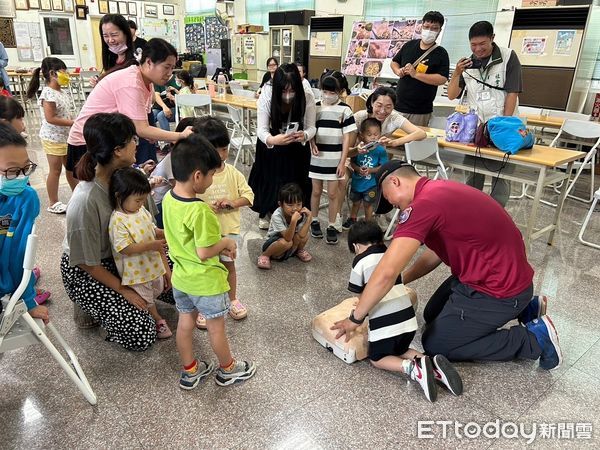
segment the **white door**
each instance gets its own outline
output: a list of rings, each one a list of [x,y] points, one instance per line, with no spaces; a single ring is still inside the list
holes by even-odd
[[[55,15],[40,15],[40,21],[42,32],[42,36],[45,52],[45,56],[52,56],[60,59],[64,61],[67,67],[72,68],[80,66],[75,20],[73,16]]]

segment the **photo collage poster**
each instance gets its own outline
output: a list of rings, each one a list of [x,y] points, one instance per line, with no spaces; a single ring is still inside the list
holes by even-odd
[[[342,68],[343,73],[347,75],[376,77],[381,73],[385,60],[393,58],[405,43],[413,39],[420,39],[422,20],[418,19],[404,19],[398,20],[364,21],[354,22],[352,34]]]
[[[185,18],[185,42],[187,50],[191,53],[203,53],[206,51],[205,40],[204,18],[199,16],[189,16]]]
[[[223,25],[216,17],[206,17],[204,23],[205,23],[205,27],[206,49],[221,49],[221,39],[228,39],[228,31],[227,27]]]

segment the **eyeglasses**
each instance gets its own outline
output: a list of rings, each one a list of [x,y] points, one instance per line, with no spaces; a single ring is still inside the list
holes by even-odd
[[[36,170],[37,164],[31,162],[25,166],[21,168],[17,167],[13,167],[9,168],[4,171],[0,171],[0,174],[3,174],[8,180],[15,179],[21,175],[28,176],[32,174]]]
[[[135,134],[132,138],[132,141],[135,143],[136,147],[139,145],[139,137],[136,135]]]
[[[267,66],[269,67],[277,67],[278,65],[274,63],[272,63]]]

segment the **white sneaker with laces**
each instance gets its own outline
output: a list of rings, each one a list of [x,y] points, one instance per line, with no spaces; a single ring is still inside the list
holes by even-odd
[[[432,363],[428,356],[422,357],[415,357],[411,363],[408,375],[413,380],[418,382],[423,390],[426,397],[430,402],[435,402],[437,398],[437,385],[435,384],[435,380]]]
[[[62,214],[66,213],[67,207],[68,206],[62,203],[63,202],[58,201],[51,206],[47,208],[47,211],[54,214]]]
[[[264,218],[260,218],[259,216],[259,229],[264,230],[268,230],[269,228],[270,222],[266,217]]]

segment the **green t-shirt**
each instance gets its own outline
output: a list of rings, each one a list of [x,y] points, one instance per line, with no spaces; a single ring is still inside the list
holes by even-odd
[[[169,255],[174,263],[172,274],[172,285],[178,290],[194,296],[212,296],[228,292],[230,288],[227,280],[228,272],[225,266],[221,263],[218,255],[203,261],[197,256],[196,249],[209,247],[221,241],[220,225],[216,215],[208,205],[199,199],[180,198],[170,190],[163,198],[163,218],[165,235],[169,248]]]
[[[163,86],[155,84],[154,85],[155,92],[161,93],[165,91],[167,86],[168,87],[173,87],[179,90],[180,86],[176,84],[176,77],[173,75],[166,85]]]

